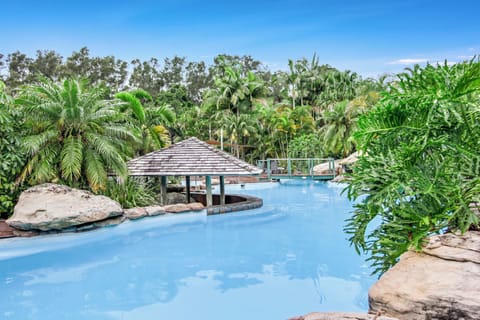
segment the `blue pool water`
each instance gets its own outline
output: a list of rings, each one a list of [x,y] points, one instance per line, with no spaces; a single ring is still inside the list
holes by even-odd
[[[363,257],[358,256],[345,239],[342,229],[352,205],[341,193],[341,187],[331,183],[291,182],[282,183],[248,184],[243,189],[239,186],[227,186],[228,193],[245,193],[263,198],[265,206],[254,210],[207,217],[204,212],[149,218],[87,233],[50,236],[26,239],[11,239],[0,241],[0,319],[90,319],[154,320],[161,319],[204,319],[208,320],[283,319],[314,311],[364,311],[368,309],[367,290],[374,281]]]

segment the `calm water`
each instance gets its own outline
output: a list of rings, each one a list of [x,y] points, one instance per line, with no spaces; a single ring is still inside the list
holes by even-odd
[[[363,257],[357,256],[346,240],[342,228],[352,204],[341,194],[341,187],[326,183],[309,183],[301,181],[281,184],[249,184],[243,189],[238,186],[229,186],[230,193],[246,193],[264,198],[264,206],[256,210],[206,217],[204,213],[149,218],[111,228],[86,233],[0,241],[0,319],[139,319],[204,319],[208,320],[283,319],[313,311],[367,311],[367,290],[374,281]]]

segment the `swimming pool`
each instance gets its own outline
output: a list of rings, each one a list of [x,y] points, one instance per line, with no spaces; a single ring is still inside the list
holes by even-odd
[[[26,239],[9,239],[0,241],[0,319],[139,319],[143,320],[154,319],[284,319],[313,311],[364,311],[368,309],[367,290],[375,280],[363,257],[358,256],[345,239],[342,228],[352,206],[345,196],[340,195],[342,188],[335,184],[301,181],[280,183],[247,184],[244,189],[237,185],[227,186],[228,193],[245,193],[263,198],[264,206],[258,209],[208,217],[203,212],[149,218],[87,233],[49,236]]]

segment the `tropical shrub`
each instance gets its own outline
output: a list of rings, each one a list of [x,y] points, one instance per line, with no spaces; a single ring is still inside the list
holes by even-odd
[[[20,171],[23,165],[24,161],[20,148],[20,124],[17,110],[11,108],[11,99],[8,95],[4,93],[5,85],[0,81],[0,170],[0,216],[4,218],[8,217],[12,212],[18,196],[19,191],[15,186],[14,182],[16,176]]]
[[[109,179],[107,183],[107,187],[103,194],[107,196],[121,204],[123,208],[129,208],[146,206],[153,205],[156,203],[155,193],[153,188],[145,181],[140,178],[128,177],[126,181],[122,182],[115,179]]]
[[[472,204],[480,202],[480,64],[478,60],[452,65],[429,65],[424,68],[418,67],[399,75],[376,107],[359,120],[359,130],[355,135],[357,146],[364,153],[356,164],[347,190],[350,198],[360,200],[345,228],[356,250],[369,252],[376,273],[382,273],[395,264],[401,254],[411,248],[420,250],[426,236],[451,230],[465,232],[472,225],[478,224],[479,219],[472,210]]]
[[[324,156],[323,143],[318,134],[310,133],[312,134],[307,134],[298,136],[291,140],[289,144],[288,157],[291,158],[320,158]]]

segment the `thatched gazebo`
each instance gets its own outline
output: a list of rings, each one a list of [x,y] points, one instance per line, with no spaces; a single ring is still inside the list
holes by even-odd
[[[196,138],[192,137],[163,149],[155,151],[133,159],[128,162],[129,175],[134,176],[161,176],[161,184],[162,202],[166,204],[167,184],[167,176],[185,176],[187,200],[190,201],[190,178],[193,176],[205,176],[206,186],[206,200],[207,208],[211,207],[213,203],[212,198],[212,189],[211,176],[219,176],[220,188],[220,205],[225,205],[225,176],[236,176],[259,175],[262,170],[243,161],[225,152],[215,148]]]

